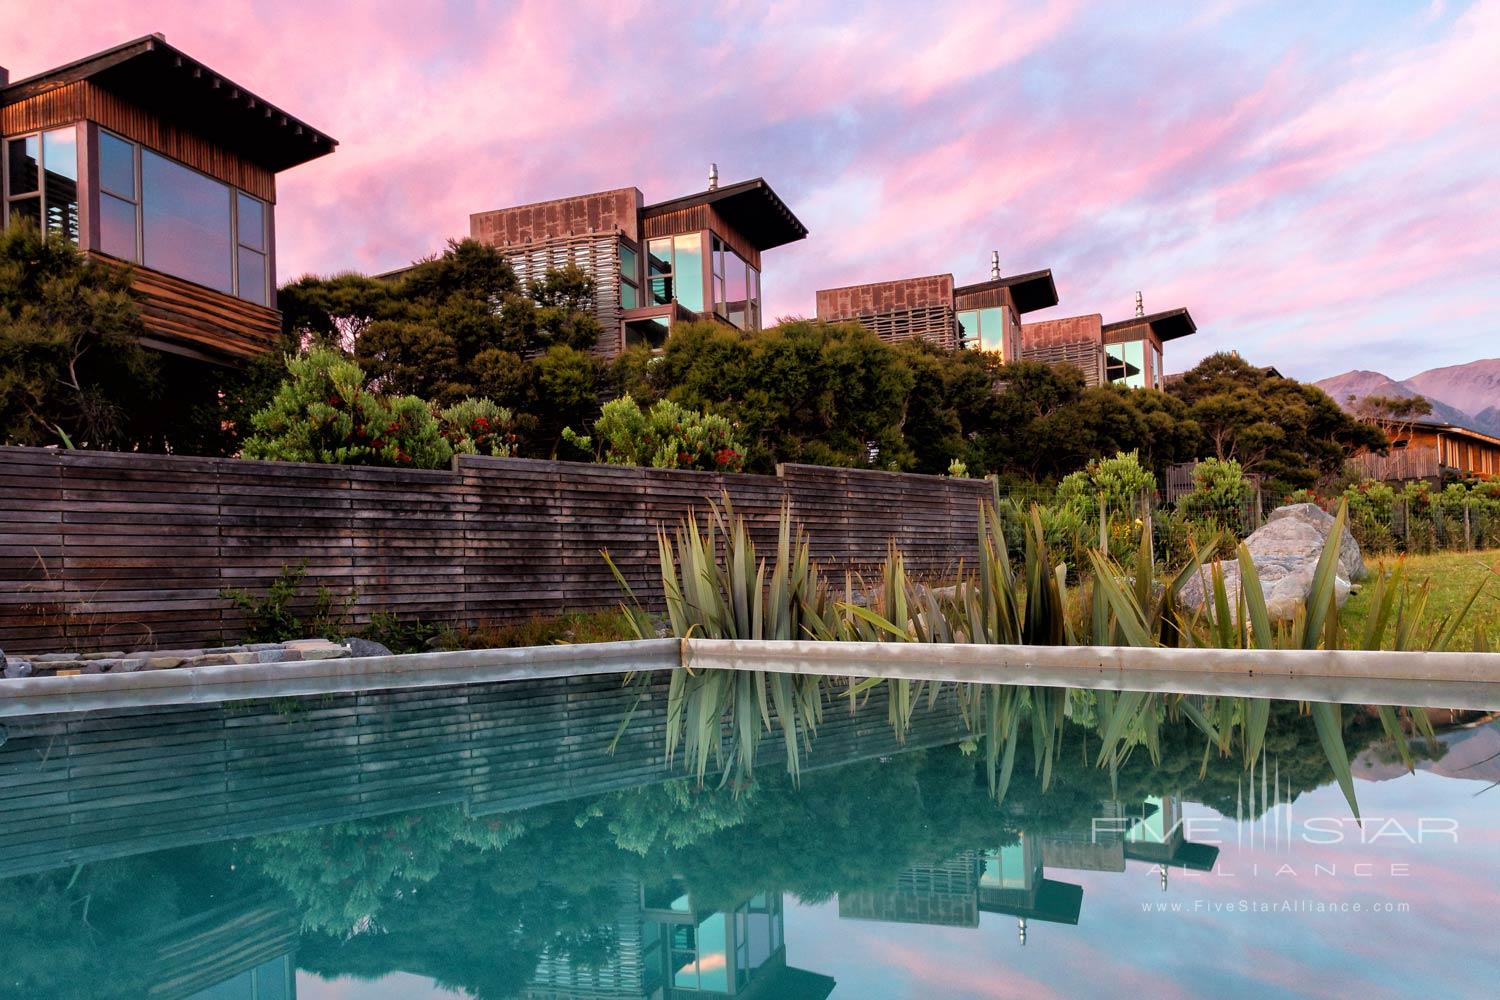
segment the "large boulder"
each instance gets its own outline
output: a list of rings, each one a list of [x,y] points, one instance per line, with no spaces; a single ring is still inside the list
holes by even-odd
[[[1303,503],[1284,506],[1273,511],[1265,523],[1245,540],[1262,587],[1271,620],[1290,620],[1306,602],[1317,566],[1335,519],[1315,505]],[[1203,608],[1212,604],[1212,566],[1217,565],[1223,573],[1230,606],[1236,606],[1240,588],[1240,571],[1237,559],[1207,565],[1184,586],[1180,596],[1182,604],[1191,608]],[[1335,590],[1336,604],[1342,606],[1350,591],[1352,581],[1362,578],[1366,572],[1357,542],[1345,526],[1341,543]]]

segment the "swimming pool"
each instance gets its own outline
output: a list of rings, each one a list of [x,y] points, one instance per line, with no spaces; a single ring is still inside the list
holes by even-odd
[[[453,997],[1038,997],[1129,993],[1148,996],[1495,996],[1500,966],[1488,917],[1498,901],[1500,725],[1481,712],[1438,714],[1436,742],[1411,739],[1412,773],[1373,714],[1349,707],[1342,722],[1362,823],[1337,785],[1313,720],[1294,702],[1272,702],[1258,754],[1222,753],[1163,703],[1161,728],[1101,767],[1100,717],[1112,694],[1075,688],[1061,694],[1059,727],[1045,743],[1021,726],[1001,795],[988,774],[986,741],[950,692],[918,705],[901,733],[890,725],[889,687],[827,705],[793,778],[778,734],[765,737],[748,781],[715,765],[702,786],[666,755],[668,674],[626,688],[614,673],[317,693],[201,704],[139,705],[7,718],[0,754],[0,995],[9,997],[320,998]]]

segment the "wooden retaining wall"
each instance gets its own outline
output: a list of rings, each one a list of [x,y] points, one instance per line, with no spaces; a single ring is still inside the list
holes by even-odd
[[[6,720],[0,758],[0,878],[122,856],[425,808],[456,805],[471,815],[488,815],[665,781],[686,774],[682,760],[670,764],[664,755],[668,674],[657,672],[646,689],[624,687],[618,674],[305,696],[298,698],[36,715]],[[888,722],[887,687],[881,686],[854,715],[843,704],[831,705],[802,759],[804,769],[832,767],[912,749],[955,743],[967,734],[951,688],[930,709],[923,699],[903,743]],[[759,767],[784,769],[786,748],[779,731],[765,735],[757,757]]]
[[[876,566],[894,539],[917,574],[942,575],[972,553],[978,503],[991,495],[987,481],[789,465],[776,476],[728,475],[516,459],[461,457],[453,470],[420,471],[0,447],[0,648],[12,653],[60,650],[167,648],[237,640],[242,620],[221,591],[234,587],[261,593],[283,568],[307,561],[306,595],[320,585],[355,597],[355,622],[383,611],[414,619],[470,624],[510,623],[566,611],[615,606],[622,596],[599,552],[606,548],[639,595],[659,599],[656,532],[726,491],[763,546],[773,544],[776,516],[784,500],[812,535],[815,555],[832,574]]]

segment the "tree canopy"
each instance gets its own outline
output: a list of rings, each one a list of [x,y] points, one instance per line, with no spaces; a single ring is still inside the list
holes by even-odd
[[[1321,477],[1339,472],[1350,454],[1360,449],[1384,450],[1386,436],[1377,428],[1353,418],[1320,388],[1285,378],[1249,363],[1233,353],[1212,354],[1167,388],[1170,394],[1186,404],[1186,414],[1202,429],[1201,456],[1237,461],[1246,473],[1264,474],[1275,491],[1311,487]]]

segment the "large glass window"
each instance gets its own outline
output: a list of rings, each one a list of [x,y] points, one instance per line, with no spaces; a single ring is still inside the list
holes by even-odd
[[[712,238],[712,261],[714,309],[719,316],[741,329],[756,330],[760,327],[759,273],[715,234]]]
[[[103,252],[131,262],[139,262],[139,207],[136,162],[134,145],[109,133],[100,131],[98,148],[100,185],[99,249]]]
[[[242,192],[236,192],[237,274],[237,294],[244,299],[263,305],[270,305],[268,250],[269,246],[268,213],[264,202]]]
[[[622,242],[618,246],[618,267],[621,285],[620,290],[620,303],[623,309],[632,309],[638,307],[639,303],[638,281],[639,283],[638,258],[636,250]]]
[[[1145,346],[1144,341],[1132,341],[1123,343],[1106,345],[1106,377],[1111,382],[1118,382],[1134,388],[1144,388],[1147,384]]]
[[[273,280],[271,265],[271,208],[266,202],[101,129],[98,140],[99,192],[99,251],[268,306],[272,304]]]
[[[144,265],[229,293],[233,293],[232,212],[231,187],[148,150],[141,150]]]
[[[674,299],[685,308],[697,312],[704,311],[703,260],[701,233],[689,233],[649,240],[648,246],[649,304],[667,304]]]
[[[1005,310],[999,307],[960,311],[957,316],[961,346],[997,352],[1007,361],[1014,360],[1007,353],[1007,327]]]
[[[69,126],[33,135],[14,138],[6,142],[7,220],[29,219],[33,224],[64,236],[76,243],[80,240],[78,189],[77,127]]]

